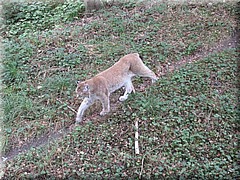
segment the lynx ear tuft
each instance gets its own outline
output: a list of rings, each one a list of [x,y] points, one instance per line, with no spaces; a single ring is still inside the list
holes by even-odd
[[[89,91],[89,85],[87,84],[85,84],[83,90],[85,92]]]

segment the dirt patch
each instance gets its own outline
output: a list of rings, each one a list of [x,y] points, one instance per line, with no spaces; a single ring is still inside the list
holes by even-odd
[[[36,139],[33,139],[27,143],[23,145],[19,148],[15,149],[12,150],[3,157],[3,160],[10,160],[14,158],[21,153],[27,152],[28,151],[32,148],[36,148],[45,145],[51,141],[58,139],[62,137],[70,131],[70,127],[67,127],[67,128],[59,130],[60,131],[50,133],[46,135]]]
[[[212,54],[215,53],[231,48],[233,48],[237,47],[238,39],[239,37],[237,32],[232,35],[233,36],[216,44],[216,45],[209,49],[201,49],[196,53],[193,55],[188,56],[177,62],[171,64],[157,65],[158,73],[159,76],[162,76],[179,69],[180,68],[189,63],[191,63],[195,62]],[[1,158],[5,161],[7,161],[11,160],[20,154],[28,151],[32,148],[36,148],[41,147],[47,144],[52,141],[59,139],[63,137],[68,133],[70,133],[75,126],[75,124],[73,124],[65,128],[55,132],[52,132],[39,138],[35,139],[33,139],[19,148],[13,149],[9,152],[5,154],[6,155]],[[107,117],[102,117],[98,115],[96,115],[96,113],[92,115],[86,120],[79,124],[82,125],[87,122],[90,121],[96,122],[104,120]],[[111,105],[111,112],[116,112],[117,110],[120,106],[120,102],[116,100],[114,100],[114,101]],[[107,115],[110,116],[111,114]]]
[[[233,48],[237,47],[238,43],[239,33],[237,32],[235,32],[231,37],[216,44],[216,45],[209,49],[201,49],[193,55],[190,55],[185,57],[179,61],[175,63],[170,64],[158,65],[157,68],[159,72],[159,74],[157,75],[161,76],[174,71],[189,63],[192,63],[204,58],[214,53],[216,53],[222,51],[226,49]]]

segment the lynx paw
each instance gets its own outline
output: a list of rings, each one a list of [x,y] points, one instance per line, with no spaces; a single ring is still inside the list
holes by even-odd
[[[129,97],[125,96],[120,96],[119,99],[119,101],[124,101]]]
[[[75,123],[77,124],[81,122],[82,120],[82,118],[78,117],[77,116]]]
[[[157,77],[153,79],[152,80],[152,84],[156,83],[156,81],[160,78]]]
[[[102,116],[106,115],[109,111],[101,111],[100,114],[100,116]]]

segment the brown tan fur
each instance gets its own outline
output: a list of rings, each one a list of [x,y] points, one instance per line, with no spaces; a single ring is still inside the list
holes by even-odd
[[[131,92],[135,92],[131,79],[135,76],[148,77],[152,79],[152,82],[154,82],[158,79],[156,75],[145,65],[143,63],[138,53],[128,54],[123,57],[111,67],[88,80],[81,82],[79,81],[77,84],[76,92],[78,96],[85,97],[79,108],[77,113],[76,122],[81,122],[84,114],[84,112],[87,108],[93,104],[95,100],[100,100],[103,108],[99,115],[104,115],[110,111],[109,97],[111,93],[123,87],[125,88],[125,92],[123,96],[120,96],[119,100],[122,101],[126,100],[128,96]]]

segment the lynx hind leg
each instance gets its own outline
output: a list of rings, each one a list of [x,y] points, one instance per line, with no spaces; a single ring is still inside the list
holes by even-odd
[[[135,92],[135,90],[133,85],[131,81],[132,80],[129,81],[124,85],[125,89],[125,91],[122,97],[121,95],[119,98],[119,101],[125,101],[128,97],[128,95],[132,92],[136,93]]]
[[[144,63],[141,69],[141,71],[138,75],[142,77],[146,77],[151,78],[153,84],[154,83],[158,80],[158,78],[153,71],[148,68]]]
[[[104,94],[101,98],[98,99],[100,100],[102,104],[102,108],[103,108],[101,112],[100,113],[101,116],[103,116],[107,114],[109,111],[110,113],[110,107],[109,94],[108,95]]]
[[[139,56],[136,62],[135,60],[135,63],[131,65],[131,69],[133,72],[135,74],[141,77],[146,77],[151,78],[152,82],[153,83],[157,81],[158,79],[158,78],[153,71],[148,68],[143,62]]]

